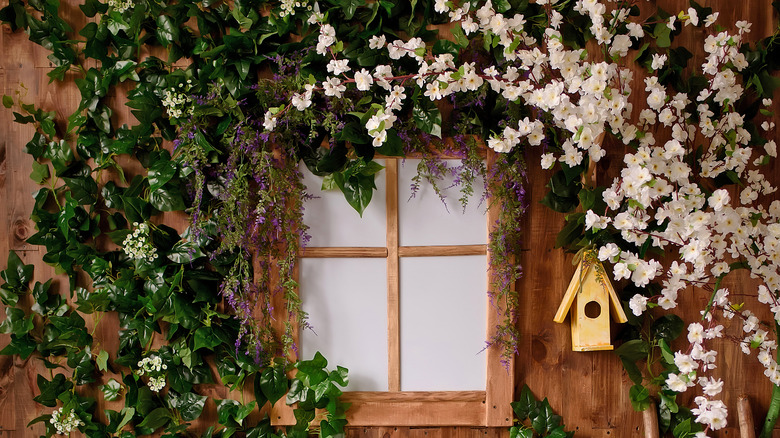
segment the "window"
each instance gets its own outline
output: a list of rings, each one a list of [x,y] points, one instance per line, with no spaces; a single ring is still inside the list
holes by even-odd
[[[487,228],[496,218],[494,210],[478,212],[475,202],[470,203],[470,213],[446,214],[439,199],[425,203],[425,198],[435,197],[431,188],[424,188],[408,204],[404,196],[417,167],[408,159],[404,166],[400,159],[389,157],[383,159],[385,168],[377,177],[378,191],[361,219],[356,213],[337,215],[333,209],[348,206],[338,193],[318,193],[320,179],[313,176],[306,180],[310,193],[317,193],[316,221],[306,218],[312,238],[299,263],[300,295],[315,331],[298,334],[301,358],[309,358],[319,349],[333,365],[340,364],[350,369],[350,385],[343,399],[352,404],[348,414],[349,425],[443,426],[448,425],[509,426],[512,418],[510,403],[513,395],[513,371],[500,363],[501,349],[492,347],[479,354],[498,321],[498,312],[488,301],[486,290],[490,277],[487,260]],[[292,409],[279,402],[270,415],[275,424],[294,424]],[[448,222],[457,223],[461,230],[454,234]]]

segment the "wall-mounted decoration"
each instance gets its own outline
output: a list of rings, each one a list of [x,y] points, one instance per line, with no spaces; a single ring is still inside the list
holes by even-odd
[[[612,314],[615,320],[620,323],[627,323],[627,318],[621,306],[620,301],[607,276],[603,266],[593,250],[587,250],[578,255],[579,261],[575,272],[554,318],[556,323],[563,323],[567,313],[571,310],[572,351],[583,351],[612,350],[610,331],[610,321],[608,308],[612,310]]]

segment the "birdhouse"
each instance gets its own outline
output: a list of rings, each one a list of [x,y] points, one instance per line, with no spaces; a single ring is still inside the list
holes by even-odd
[[[572,350],[578,351],[612,350],[610,331],[610,324],[609,309],[617,322],[622,323],[627,322],[627,318],[622,308],[620,301],[607,276],[603,266],[596,256],[595,251],[584,251],[578,263],[577,268],[554,318],[556,323],[563,323],[567,314],[571,309]]]

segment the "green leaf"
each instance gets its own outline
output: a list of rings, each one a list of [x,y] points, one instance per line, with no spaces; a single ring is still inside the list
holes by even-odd
[[[194,335],[194,346],[193,351],[196,351],[202,348],[206,348],[210,350],[219,345],[221,342],[213,332],[213,328],[204,326],[197,329]]]
[[[510,428],[510,438],[534,438],[534,434],[533,429],[529,429],[524,427],[514,426]]]
[[[361,216],[371,201],[374,191],[376,187],[373,175],[366,175],[358,174],[345,178],[344,172],[334,174],[334,181],[344,195],[347,201]]]
[[[645,359],[649,353],[650,348],[648,343],[640,339],[634,339],[624,343],[616,349],[613,352],[622,359],[634,362]]]
[[[145,416],[142,422],[137,426],[143,428],[148,428],[154,430],[156,430],[165,425],[174,418],[171,413],[167,408],[163,407],[158,407]]]
[[[621,362],[629,377],[632,382],[636,384],[641,384],[643,380],[642,374],[639,368],[635,362],[628,360],[624,358],[621,358]]]
[[[148,170],[148,179],[150,186],[149,188],[150,192],[154,192],[162,187],[172,179],[176,175],[177,167],[175,163],[160,156],[152,165]]]
[[[184,210],[186,206],[179,186],[168,184],[157,190],[150,192],[149,200],[151,205],[155,208],[161,211],[177,211]]]
[[[98,355],[97,354],[96,361],[99,370],[102,371],[107,371],[108,367],[107,366],[107,362],[109,358],[108,352],[102,349]]]
[[[6,283],[3,288],[9,287],[16,290],[21,291],[27,290],[28,284],[32,278],[34,267],[32,264],[26,265],[25,266],[15,251],[11,250],[7,260],[7,267],[4,271],[0,272],[0,276]]]
[[[214,400],[217,406],[217,410],[218,420],[219,424],[226,425],[235,418],[236,414],[240,405],[238,401],[230,399],[226,399],[222,400]]]
[[[520,394],[519,400],[510,404],[517,418],[522,421],[528,418],[529,414],[536,409],[538,403],[527,385],[524,385]]]
[[[243,420],[255,409],[256,405],[256,401],[252,401],[248,404],[240,407],[236,412],[235,418],[239,424],[242,424]]]
[[[272,405],[274,404],[287,393],[288,385],[288,380],[283,365],[275,365],[277,366],[265,368],[260,375],[260,388],[264,396],[270,401]]]
[[[442,119],[440,111],[433,104],[428,107],[423,107],[418,104],[414,106],[412,114],[416,126],[422,131],[436,137],[441,138],[442,133],[441,128]]]
[[[33,400],[47,407],[55,407],[57,404],[58,397],[63,393],[71,390],[73,383],[67,380],[64,374],[58,374],[50,381],[46,380],[42,375],[37,375],[37,385],[41,394],[33,398]]]
[[[6,108],[10,109],[13,105],[13,99],[12,97],[7,95],[3,95],[2,100],[3,106]]]
[[[547,399],[545,398],[530,415],[532,427],[534,431],[540,434],[548,432],[559,426],[561,421],[561,417],[554,413]]]
[[[33,161],[32,166],[33,169],[31,175],[30,173],[30,178],[37,184],[42,184],[45,180],[49,178],[50,174],[48,165],[39,163],[37,161]]]
[[[650,406],[650,397],[649,390],[642,385],[638,384],[631,387],[629,394],[630,400],[635,411],[643,411]]]
[[[187,392],[176,399],[176,403],[172,406],[178,410],[181,416],[184,421],[193,421],[200,417],[206,402],[209,396],[201,396],[191,392]]]
[[[119,382],[112,378],[106,384],[101,386],[101,390],[106,401],[110,401],[117,400],[120,396],[122,388],[121,384]]]
[[[27,334],[34,328],[33,319],[33,315],[26,316],[25,311],[21,309],[13,307],[6,307],[5,311],[6,313],[6,318],[0,325],[0,333],[8,334],[10,333],[19,337]]]
[[[689,418],[679,423],[673,430],[673,436],[679,438],[687,436],[691,431],[691,419]]]
[[[179,28],[175,24],[171,17],[166,15],[161,15],[156,18],[157,30],[157,39],[163,46],[167,46],[177,41],[179,37]]]
[[[0,351],[0,355],[6,355],[10,356],[17,355],[23,360],[25,360],[35,351],[38,344],[33,338],[28,335],[18,337],[12,334],[10,343]]]
[[[682,332],[685,326],[685,324],[679,316],[670,314],[661,317],[656,320],[651,327],[651,333],[654,338],[660,338],[666,340],[667,342],[671,342],[677,338]]]

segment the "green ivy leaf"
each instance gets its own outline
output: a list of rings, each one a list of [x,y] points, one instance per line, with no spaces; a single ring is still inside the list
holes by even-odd
[[[201,396],[191,392],[189,392],[177,397],[173,407],[178,410],[181,416],[184,421],[193,421],[200,417],[206,402],[209,396]]]
[[[184,210],[185,208],[184,198],[178,185],[166,184],[165,186],[154,191],[150,192],[149,200],[151,205],[155,208],[161,211],[177,211]]]
[[[638,384],[631,387],[629,394],[630,400],[635,411],[643,411],[650,406],[650,397],[649,390],[642,385]]]
[[[221,342],[216,336],[213,332],[212,328],[203,326],[197,329],[194,334],[194,344],[193,351],[196,351],[202,348],[206,348],[210,350],[220,344]]]
[[[547,399],[545,398],[530,415],[532,427],[534,431],[540,434],[549,432],[559,426],[561,421],[561,417],[554,413]]]
[[[54,376],[54,378],[50,381],[46,380],[40,373],[37,377],[37,385],[41,394],[33,398],[33,400],[47,407],[54,407],[57,405],[58,397],[63,393],[71,390],[73,386],[72,382],[68,381],[64,374],[61,373]]]
[[[643,340],[639,339],[633,339],[622,344],[622,345],[615,349],[614,353],[622,359],[625,359],[629,361],[634,362],[645,359],[649,353],[650,349],[649,344]]]
[[[150,192],[156,191],[167,183],[176,175],[177,167],[175,163],[163,156],[160,156],[151,166],[148,170],[148,179],[150,187],[149,188]]]
[[[283,365],[274,365],[276,366],[264,369],[260,376],[260,388],[264,396],[270,401],[272,405],[274,404],[287,393],[288,385],[288,380]]]
[[[30,173],[30,178],[37,184],[42,184],[45,180],[49,178],[50,174],[48,165],[39,163],[37,161],[33,161],[32,166],[33,169],[31,175]]]
[[[26,360],[36,349],[37,343],[33,338],[28,335],[18,337],[12,334],[10,343],[0,351],[0,355],[5,355],[9,356],[18,355],[22,360]]]
[[[154,430],[156,430],[166,425],[170,421],[174,418],[170,411],[164,407],[160,407],[153,410],[148,414],[144,418],[142,422],[137,427],[144,428],[148,428]]]
[[[5,311],[6,313],[6,318],[0,325],[0,333],[8,334],[10,333],[19,336],[27,335],[34,327],[33,320],[33,315],[26,316],[24,310],[13,307],[6,307]]]
[[[442,133],[441,128],[442,119],[440,111],[434,105],[424,106],[418,104],[413,107],[412,115],[416,126],[422,131],[436,137],[441,138]]]
[[[175,24],[172,18],[166,15],[161,15],[156,18],[157,29],[157,33],[156,33],[158,41],[164,46],[168,46],[179,40],[179,29]]]
[[[533,438],[534,436],[533,430],[520,426],[514,426],[510,428],[510,438]]]
[[[216,405],[217,409],[218,420],[219,424],[226,425],[230,424],[234,419],[240,405],[238,401],[230,399],[226,399],[222,400],[215,400]]]
[[[106,384],[101,386],[101,390],[106,401],[110,401],[117,400],[120,396],[122,390],[122,386],[119,382],[112,378]]]
[[[20,293],[24,291],[28,288],[28,283],[31,281],[34,268],[32,264],[25,265],[14,250],[10,250],[7,262],[7,267],[4,271],[0,272],[0,276],[7,283],[2,286],[5,289],[11,289]],[[14,304],[7,304],[10,305],[15,305],[15,301]]]
[[[529,414],[536,409],[538,403],[527,385],[524,385],[521,391],[518,401],[511,403],[511,406],[517,418],[522,421],[529,417]]]
[[[13,105],[13,99],[12,97],[7,95],[3,95],[2,100],[3,106],[8,109],[10,109]]]
[[[660,338],[666,340],[667,342],[671,342],[677,338],[682,332],[684,330],[685,324],[679,316],[673,314],[669,314],[661,317],[654,321],[651,327],[651,333],[654,338]]]
[[[107,362],[109,358],[108,352],[104,350],[101,350],[98,354],[96,358],[96,363],[100,371],[107,371],[108,367]]]

